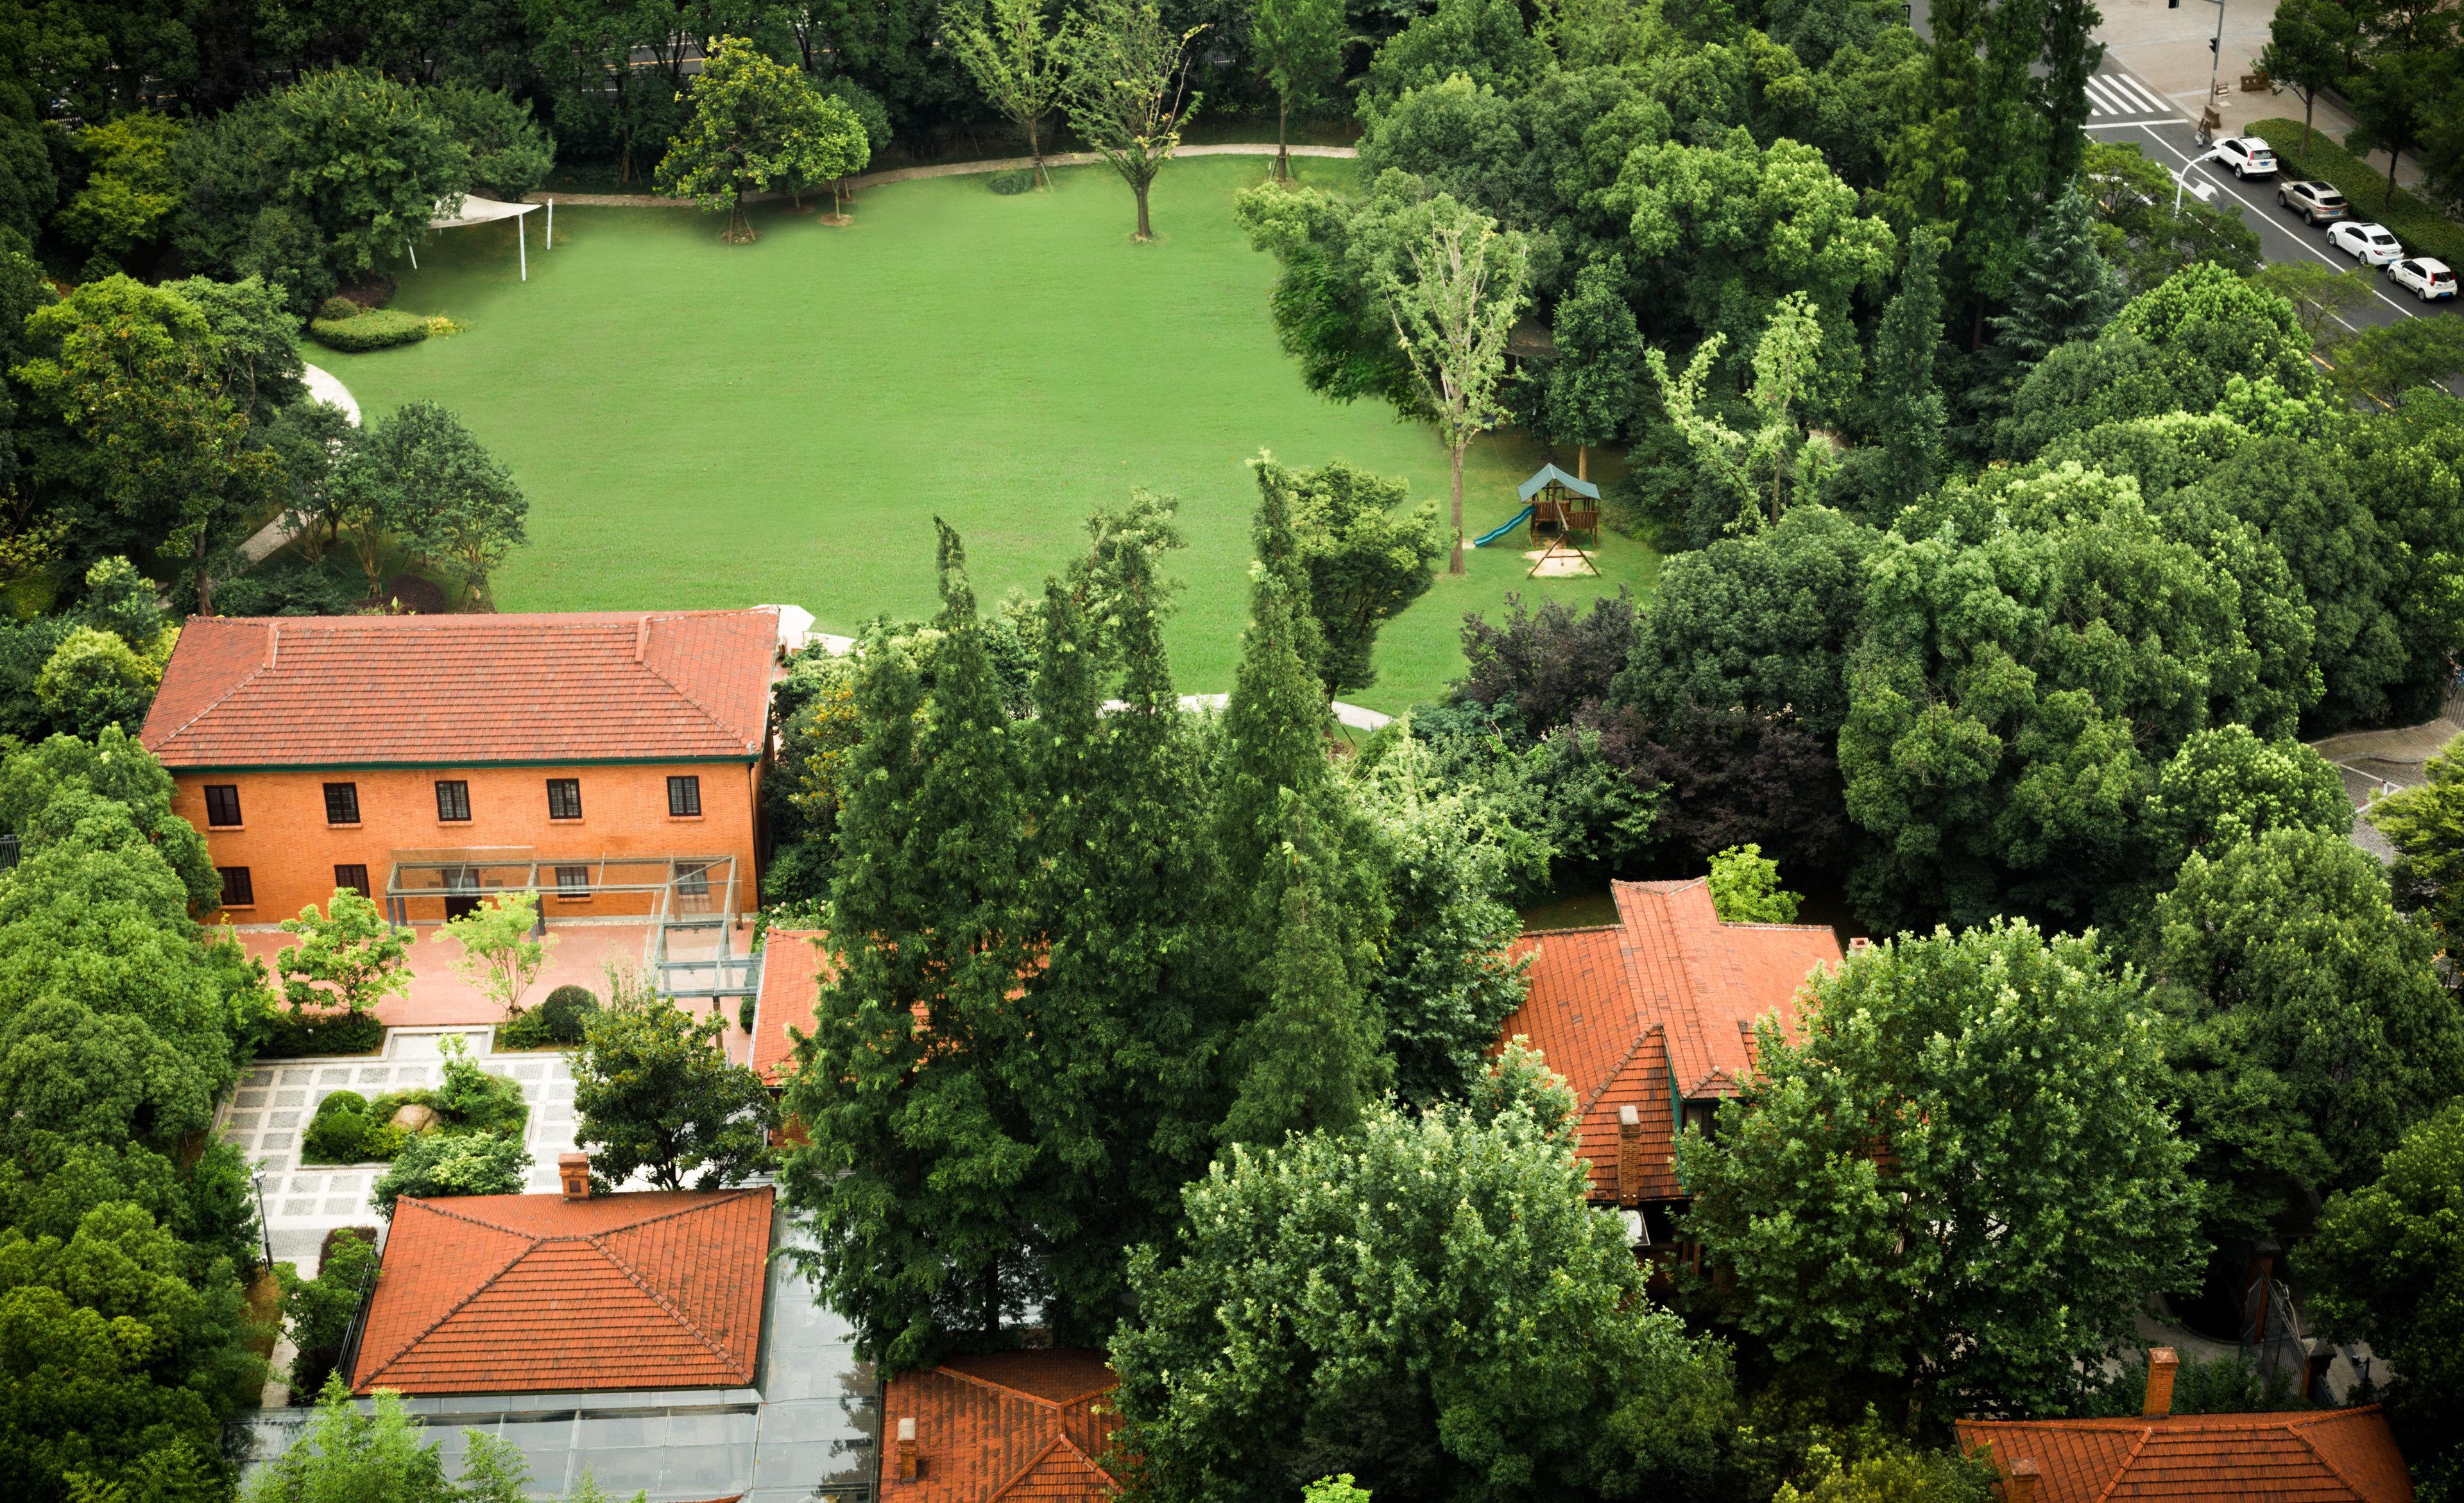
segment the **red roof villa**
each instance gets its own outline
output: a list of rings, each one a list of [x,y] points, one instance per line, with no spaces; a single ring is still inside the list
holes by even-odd
[[[1643,1211],[1645,1236],[1664,1236],[1667,1206],[1685,1198],[1671,1160],[1676,1136],[1688,1121],[1707,1128],[1720,1099],[1736,1094],[1740,1075],[1753,1065],[1753,1022],[1772,1012],[1793,1031],[1796,995],[1815,968],[1842,961],[1838,940],[1827,926],[1725,923],[1718,918],[1705,880],[1612,883],[1619,922],[1613,926],[1525,934],[1511,952],[1531,959],[1528,1000],[1501,1028],[1504,1040],[1523,1034],[1577,1094],[1580,1153],[1590,1165],[1592,1200]]]

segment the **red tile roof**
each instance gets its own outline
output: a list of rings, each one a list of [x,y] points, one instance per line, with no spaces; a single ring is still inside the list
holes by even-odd
[[[750,759],[762,751],[777,644],[776,610],[282,618],[192,618],[184,628],[143,731],[143,742],[170,767],[467,763],[640,759]]]
[[[768,1086],[782,1085],[785,1066],[792,1060],[794,1045],[787,1029],[791,1027],[808,1035],[814,1031],[819,989],[828,974],[820,931],[770,929],[766,935],[749,1063]]]
[[[754,1383],[774,1192],[760,1189],[625,1193],[572,1202],[553,1193],[399,1201],[352,1375],[354,1391],[388,1388],[415,1395],[741,1386]]]
[[[1666,1159],[1678,1127],[1677,1101],[1735,1094],[1739,1078],[1752,1065],[1751,1026],[1771,1011],[1793,1032],[1796,994],[1815,967],[1842,960],[1837,939],[1827,926],[1723,923],[1717,917],[1705,881],[1613,882],[1620,922],[1613,927],[1525,934],[1511,952],[1530,959],[1528,999],[1502,1026],[1502,1039],[1524,1035],[1576,1094],[1581,1115],[1579,1153],[1591,1162],[1594,1197],[1614,1200],[1618,1106],[1636,1105],[1648,1144],[1643,1200],[1682,1195]]]
[[[2013,1463],[2029,1458],[2041,1470],[2035,1503],[2127,1503],[2131,1500],[2232,1498],[2237,1503],[2412,1503],[2413,1488],[2384,1416],[2374,1404],[2353,1409],[2228,1415],[2176,1415],[2102,1420],[1959,1423],[1955,1428],[1963,1450],[1985,1446],[2007,1477]]]
[[[1099,1463],[1118,1424],[1107,1401],[1117,1381],[1099,1353],[1065,1350],[1013,1352],[954,1358],[931,1371],[899,1375],[889,1382],[884,1396],[880,1503],[988,1503],[994,1499],[1036,1500],[1040,1503],[1087,1503],[1111,1497],[1117,1482]],[[919,1475],[913,1481],[900,1480],[897,1437],[900,1419],[914,1419]]]

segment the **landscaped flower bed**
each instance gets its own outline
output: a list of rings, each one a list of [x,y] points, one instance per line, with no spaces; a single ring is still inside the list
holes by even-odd
[[[426,1107],[434,1120],[420,1130],[445,1137],[485,1135],[520,1138],[529,1114],[517,1084],[508,1077],[488,1073],[457,1048],[459,1037],[449,1036],[443,1086],[385,1093],[371,1098],[347,1090],[334,1091],[319,1101],[302,1141],[301,1162],[311,1164],[351,1164],[393,1160],[413,1134],[392,1122],[397,1111],[406,1106]]]

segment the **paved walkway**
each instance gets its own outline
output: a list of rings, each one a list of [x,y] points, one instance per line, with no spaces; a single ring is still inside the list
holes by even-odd
[[[2357,812],[2352,840],[2386,863],[2393,863],[2398,852],[2374,825],[2359,814],[2373,800],[2391,792],[2427,785],[2426,761],[2464,734],[2464,682],[2452,686],[2441,716],[2418,725],[2342,734],[2309,744],[2337,768]]]
[[[907,181],[1032,168],[1034,158],[1017,157],[913,166],[863,174],[845,181],[848,192]],[[606,207],[697,208],[693,198],[645,194],[596,194],[543,191],[530,194],[525,202],[561,204],[569,207]],[[1271,157],[1278,153],[1275,144],[1244,143],[1181,146],[1175,157],[1236,156]],[[1292,157],[1345,159],[1356,158],[1358,149],[1347,146],[1293,145],[1287,149]],[[1106,159],[1095,152],[1049,153],[1043,159],[1046,168],[1098,165]],[[771,191],[747,195],[746,202],[773,201],[788,196]]]

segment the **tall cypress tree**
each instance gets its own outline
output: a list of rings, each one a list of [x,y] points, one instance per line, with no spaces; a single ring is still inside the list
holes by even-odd
[[[1937,272],[1944,237],[1934,227],[1920,227],[1913,232],[1900,288],[1886,309],[1876,337],[1873,359],[1866,379],[1863,423],[1875,442],[1876,459],[1866,470],[1867,492],[1879,516],[1886,517],[1931,490],[1939,476],[1946,433],[1946,405],[1935,372],[1936,351],[1942,336],[1944,310]]]
[[[2007,312],[1991,320],[1993,338],[1988,359],[2006,395],[2056,346],[2073,340],[2093,337],[2124,302],[2124,290],[2118,275],[2098,249],[2092,213],[2086,198],[2074,184],[2055,202],[2023,258],[2013,281]]]
[[[809,1260],[827,1299],[856,1325],[865,1354],[899,1369],[929,1362],[960,1339],[991,1337],[1039,1293],[1039,1271],[1022,1249],[1017,1203],[1038,1162],[1038,1144],[1002,1067],[1028,1043],[1011,996],[1025,966],[1021,763],[956,535],[942,525],[939,555],[943,607],[928,665],[893,644],[869,653],[856,694],[868,734],[855,754],[827,925],[834,980],[825,988],[786,1099],[811,1139],[787,1164],[788,1204],[809,1217],[819,1245]]]

